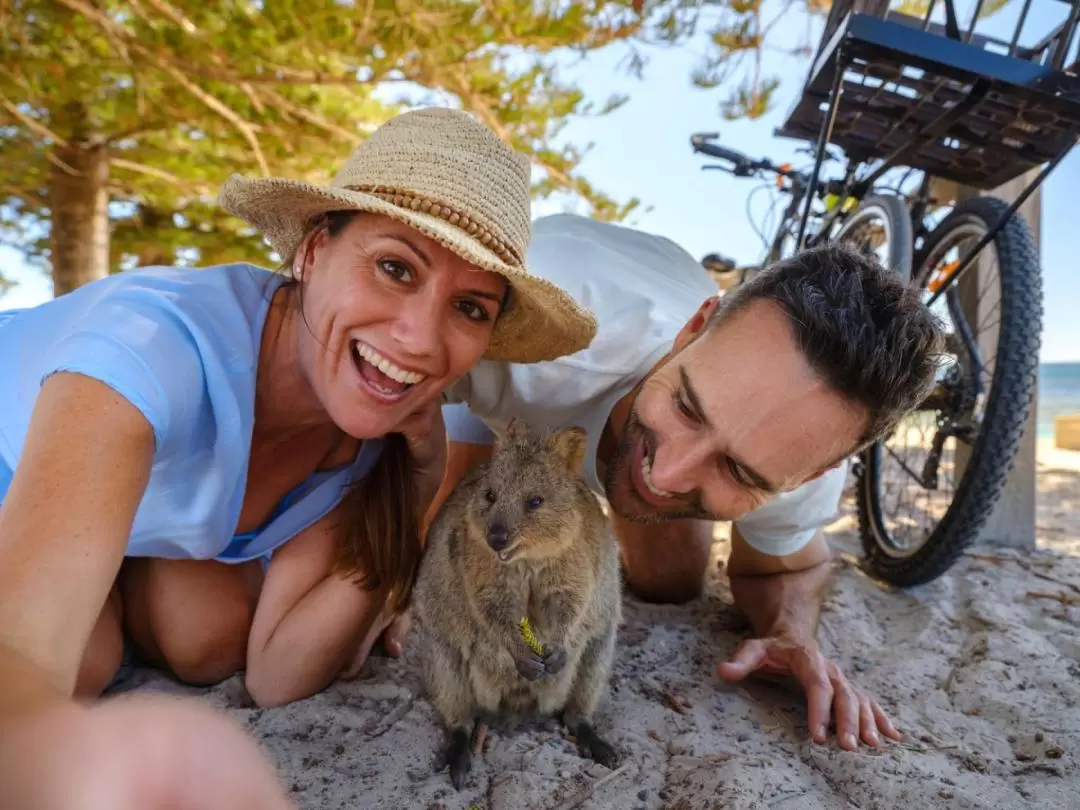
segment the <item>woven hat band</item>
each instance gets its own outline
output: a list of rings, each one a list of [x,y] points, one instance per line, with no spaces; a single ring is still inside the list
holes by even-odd
[[[523,258],[506,239],[496,234],[492,228],[485,227],[475,220],[446,204],[410,190],[368,185],[347,185],[347,189],[372,195],[403,209],[417,211],[437,217],[460,229],[464,233],[477,240],[507,264],[519,268],[524,266]]]

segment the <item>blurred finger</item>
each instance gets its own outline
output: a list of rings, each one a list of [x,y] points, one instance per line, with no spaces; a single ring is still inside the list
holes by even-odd
[[[271,761],[265,753],[236,721],[213,708],[188,700],[132,695],[108,701],[95,710],[102,740],[128,738],[127,746],[121,745],[117,761],[124,773],[115,771],[109,775],[113,782],[146,779],[141,786],[148,791],[136,806],[167,807],[179,810],[229,810],[240,807],[279,810],[296,807],[287,798]]]
[[[741,644],[730,660],[718,665],[718,674],[727,681],[739,681],[762,666],[767,658],[768,650],[766,643],[761,639],[748,639]]]
[[[260,810],[296,810],[285,793],[269,757],[237,722],[214,708],[189,699],[153,694],[133,694],[104,700],[88,710],[64,705],[29,713],[8,727],[0,741],[0,795],[4,796],[3,807],[43,810],[142,810],[150,807],[177,810],[232,810],[251,807]]]
[[[888,737],[896,741],[900,741],[902,737],[901,733],[894,727],[891,721],[874,698],[870,698],[871,706],[876,723],[877,728]]]
[[[877,731],[876,723],[876,719],[873,711],[871,699],[861,694],[859,702],[859,721],[860,735],[863,742],[874,747],[880,747],[881,741]]]

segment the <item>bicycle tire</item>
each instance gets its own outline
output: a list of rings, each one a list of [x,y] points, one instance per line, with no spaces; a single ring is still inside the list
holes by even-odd
[[[831,241],[838,242],[863,219],[876,211],[889,225],[889,254],[887,268],[900,274],[906,283],[910,283],[913,265],[914,240],[910,214],[903,200],[898,196],[887,194],[866,196],[847,218]]]
[[[947,511],[921,546],[908,555],[889,554],[880,539],[888,534],[883,521],[880,480],[883,441],[873,445],[863,453],[857,481],[858,518],[863,549],[871,571],[891,584],[906,588],[931,582],[945,573],[978,537],[1006,486],[1033,401],[1041,336],[1042,310],[1041,274],[1035,242],[1022,215],[1015,213],[993,239],[998,259],[1001,312],[996,361],[982,425],[971,449],[971,455]],[[918,269],[953,231],[965,225],[980,224],[990,229],[1009,206],[1001,199],[980,196],[960,203],[928,236],[919,253]]]

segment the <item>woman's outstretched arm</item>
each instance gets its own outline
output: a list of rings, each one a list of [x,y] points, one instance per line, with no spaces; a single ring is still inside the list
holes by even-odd
[[[108,699],[90,708],[71,699],[85,647],[122,562],[137,507],[148,481],[154,452],[154,432],[140,412],[103,383],[81,375],[58,372],[44,383],[34,410],[25,447],[0,512],[0,791],[4,805],[60,810],[106,806],[120,810],[168,806],[178,810],[293,809],[265,754],[235,723],[195,701],[152,695]]]
[[[86,645],[120,567],[136,510],[148,482],[154,450],[154,433],[148,421],[132,404],[101,382],[75,373],[58,373],[49,377],[40,390],[19,464],[0,511],[0,734],[6,713],[71,697]]]

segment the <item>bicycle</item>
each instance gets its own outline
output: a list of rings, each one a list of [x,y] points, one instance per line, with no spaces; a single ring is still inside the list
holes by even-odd
[[[1042,323],[1041,273],[1034,238],[1018,210],[1068,153],[1080,135],[1080,60],[1066,67],[1080,19],[1080,0],[1063,0],[1070,7],[1065,21],[1031,49],[1018,44],[1032,0],[1026,0],[1010,42],[973,33],[982,3],[977,5],[966,31],[961,31],[952,0],[944,0],[945,24],[933,23],[934,0],[922,19],[892,12],[879,0],[836,0],[802,94],[776,135],[808,142],[815,161],[811,170],[797,170],[717,145],[714,132],[691,135],[693,150],[731,165],[718,167],[740,177],[770,177],[789,201],[763,256],[763,266],[826,240],[846,241],[865,251],[881,251],[878,260],[912,284],[947,325],[947,356],[932,394],[888,436],[856,456],[853,466],[861,541],[870,572],[902,588],[927,583],[943,575],[979,536],[1006,486],[1034,398]],[[1010,204],[993,195],[942,201],[933,192],[942,180],[988,192],[1041,165],[1039,173]],[[761,266],[739,267],[715,253],[701,260],[724,288],[742,283]],[[844,161],[842,178],[821,179],[824,162]],[[992,256],[1000,275],[983,289]],[[955,479],[948,498],[939,498],[946,476]],[[905,170],[898,184],[885,184],[887,173]],[[914,501],[904,513],[903,495],[914,488]],[[1000,319],[984,326],[985,318],[997,313]]]

